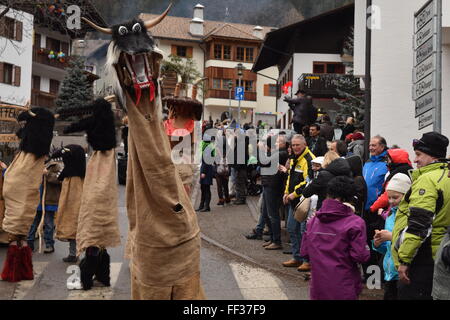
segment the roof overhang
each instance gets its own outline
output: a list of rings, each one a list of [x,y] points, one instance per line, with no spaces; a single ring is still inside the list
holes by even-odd
[[[252,71],[257,72],[273,66],[279,65],[280,61],[296,53],[341,53],[344,40],[348,33],[349,27],[354,24],[354,3],[322,14],[273,31],[267,34]]]

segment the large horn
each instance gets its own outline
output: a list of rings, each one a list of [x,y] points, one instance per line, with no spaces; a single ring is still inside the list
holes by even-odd
[[[97,30],[103,33],[107,34],[111,34],[113,33],[111,28],[104,28],[99,26],[87,19],[83,17],[81,19],[91,26],[92,27]]]
[[[158,17],[154,19],[144,22],[144,25],[148,30],[153,27],[160,23],[165,17],[169,12],[173,4],[171,2],[168,7],[165,11],[164,13],[163,13]]]
[[[177,97],[180,95],[181,86],[182,84],[182,79],[180,75],[178,73],[177,76],[177,83],[175,89],[174,96]]]
[[[29,115],[33,117],[36,117],[36,114],[30,110],[28,110]]]
[[[201,78],[199,79],[195,82],[194,82],[192,90],[192,99],[195,100],[197,99],[198,86],[200,83],[201,82],[207,79],[208,78]]]

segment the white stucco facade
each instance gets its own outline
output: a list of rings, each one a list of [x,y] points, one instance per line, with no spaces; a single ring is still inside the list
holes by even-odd
[[[5,16],[23,22],[22,41],[11,40],[0,36],[0,62],[7,63],[21,68],[20,82],[20,86],[16,86],[7,84],[0,83],[0,102],[24,106],[31,97],[32,60],[33,36],[33,16],[24,12],[11,9]],[[0,4],[0,12],[2,12],[5,7]]]
[[[379,13],[379,29],[372,29],[372,63],[371,67],[372,85],[371,135],[379,134],[385,137],[389,145],[397,145],[408,150],[413,157],[412,139],[420,138],[422,134],[433,130],[432,125],[421,130],[418,129],[418,121],[415,117],[415,104],[412,98],[412,81],[413,59],[412,39],[414,31],[414,13],[425,4],[427,0],[373,0],[373,4]],[[443,0],[443,33],[444,43],[443,48],[442,91],[442,134],[450,137],[450,78],[450,1]],[[362,22],[365,17],[365,0],[356,0],[355,24],[359,29],[355,31],[355,67],[356,75],[363,76],[365,67],[365,26]]]

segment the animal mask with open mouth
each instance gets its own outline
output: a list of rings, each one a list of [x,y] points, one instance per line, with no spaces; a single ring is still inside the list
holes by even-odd
[[[112,41],[108,50],[107,63],[116,73],[120,88],[128,93],[133,99],[137,107],[140,103],[143,92],[148,91],[150,102],[154,100],[158,90],[159,63],[156,62],[155,55],[159,55],[162,59],[162,53],[156,46],[153,37],[146,32],[153,27],[160,23],[168,13],[172,6],[171,3],[168,8],[157,18],[145,22],[139,19],[134,19],[125,23],[116,25],[111,28],[106,28],[100,27],[85,18],[83,20],[97,30],[103,33],[112,35]],[[116,93],[122,106],[126,110],[126,105],[123,92]]]

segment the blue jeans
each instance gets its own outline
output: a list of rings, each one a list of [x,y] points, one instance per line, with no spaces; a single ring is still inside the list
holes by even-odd
[[[294,219],[293,209],[291,205],[288,206],[289,210],[288,217],[287,228],[290,238],[292,247],[292,251],[293,257],[296,261],[303,262],[303,261],[308,262],[300,256],[300,252],[302,236],[306,229],[306,221],[301,223]]]
[[[275,189],[270,187],[264,186],[263,191],[262,212],[269,226],[269,231],[271,234],[271,242],[276,244],[281,245],[281,222],[279,214],[279,208],[281,204],[282,200],[282,194]]]
[[[54,217],[55,211],[46,211],[44,222],[44,240],[46,247],[53,247],[55,242],[53,237],[54,233]],[[36,233],[42,217],[42,211],[37,211],[34,221],[29,231],[27,240],[31,248],[34,249],[34,242]]]

